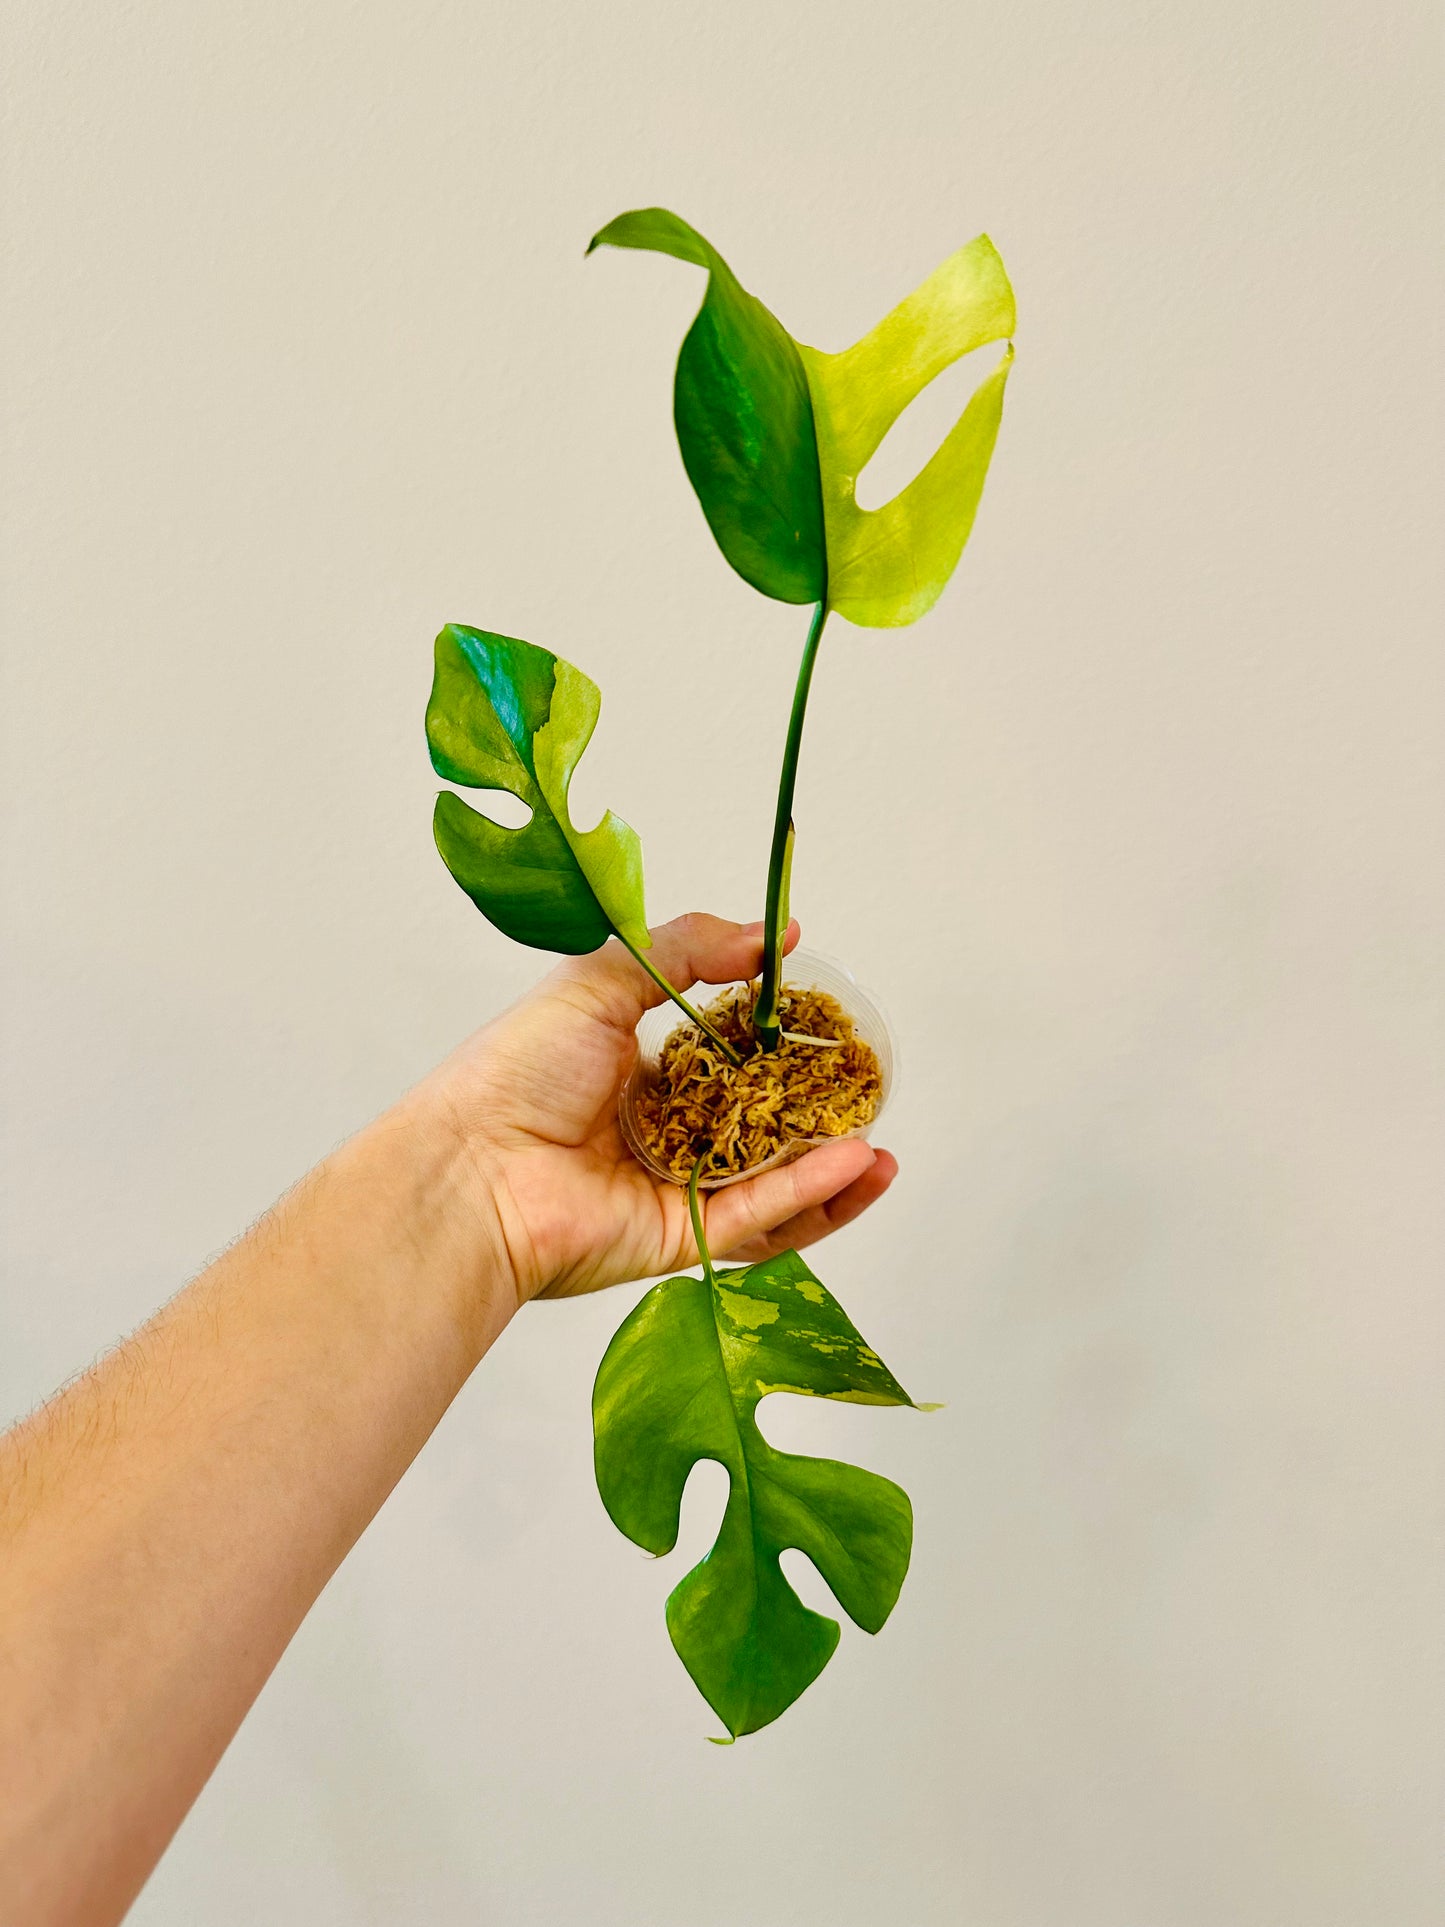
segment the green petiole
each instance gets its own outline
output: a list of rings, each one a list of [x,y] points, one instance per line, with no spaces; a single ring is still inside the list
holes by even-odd
[[[764,947],[761,981],[753,1018],[756,1035],[764,1052],[776,1049],[780,1032],[779,1001],[783,946],[788,925],[791,864],[794,840],[793,803],[802,734],[813,671],[828,610],[826,596],[819,602],[812,617],[796,681],[780,779],[768,875],[764,923]]]
[[[693,1166],[688,1185],[688,1203],[694,1237],[706,1282],[710,1288],[716,1285],[716,1277],[704,1230],[699,1193],[699,1180],[704,1160],[700,1157]]]
[[[633,957],[666,995],[675,1004],[695,1023],[735,1067],[740,1066],[743,1060],[737,1051],[647,959],[646,955],[620,930],[617,935]]]

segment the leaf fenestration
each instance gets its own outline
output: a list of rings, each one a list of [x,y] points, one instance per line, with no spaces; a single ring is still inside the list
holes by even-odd
[[[614,930],[641,949],[651,946],[645,920],[641,846],[636,833],[610,810],[593,830],[577,831],[568,812],[569,783],[597,723],[601,697],[595,685],[571,664],[524,640],[448,624],[436,640],[434,681],[425,721],[433,766],[444,779],[477,789],[507,791],[531,808],[531,820],[519,829],[506,829],[470,808],[450,790],[438,794],[433,821],[437,846],[452,875],[492,923],[519,942],[567,954],[582,954],[598,948]]]
[[[857,344],[836,355],[800,347],[810,386],[823,476],[831,608],[860,626],[903,626],[928,612],[945,588],[971,532],[999,430],[1013,347],[974,392],[962,416],[915,479],[889,502],[872,511],[858,507],[855,482],[892,424],[933,379],[966,353],[1013,335],[1016,319],[1013,293],[1002,261],[988,236],[980,236],[950,257]]]
[[[880,1405],[909,1405],[913,1402],[796,1252],[788,1252],[748,1268],[720,1271],[713,1290],[705,1278],[679,1277],[653,1287],[617,1332],[599,1368],[593,1399],[596,1474],[604,1504],[621,1532],[654,1555],[669,1552],[676,1542],[683,1488],[696,1461],[713,1458],[729,1472],[729,1495],[717,1541],[705,1559],[682,1580],[667,1601],[667,1624],[674,1646],[700,1691],[734,1737],[754,1731],[780,1716],[820,1673],[839,1641],[838,1623],[805,1607],[780,1570],[779,1555],[791,1547],[807,1553],[849,1617],[870,1633],[882,1628],[898,1596],[911,1555],[912,1511],[906,1494],[889,1480],[844,1463],[778,1452],[765,1441],[754,1419],[759,1399],[776,1391]]]

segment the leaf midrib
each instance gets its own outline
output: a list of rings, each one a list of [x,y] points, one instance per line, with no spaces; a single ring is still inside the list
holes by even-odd
[[[719,1369],[723,1377],[733,1419],[742,1471],[743,1492],[748,1514],[749,1539],[753,1549],[754,1569],[754,1609],[750,1617],[755,1624],[758,1591],[756,1572],[761,1563],[752,1486],[752,1470],[744,1427],[745,1422],[757,1430],[751,1409],[744,1414],[736,1397],[726,1358],[718,1315],[718,1280],[712,1266],[707,1264],[704,1279]],[[730,1480],[736,1475],[728,1466]],[[745,1269],[740,1273],[728,1275],[747,1276]],[[755,1398],[751,1403],[754,1410],[757,1402]]]

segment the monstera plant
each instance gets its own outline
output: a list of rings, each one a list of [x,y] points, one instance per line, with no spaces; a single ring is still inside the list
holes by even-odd
[[[703,237],[676,215],[655,208],[620,215],[590,244],[658,251],[706,270],[705,297],[678,354],[674,419],[685,468],[722,553],[741,577],[770,598],[812,607],[788,723],[767,873],[762,974],[752,1003],[748,1052],[779,1050],[781,974],[794,837],[793,806],[807,700],[828,614],[868,628],[911,624],[937,602],[969,538],[998,432],[1013,353],[1014,297],[1000,257],[986,236],[962,246],[853,347],[832,355],[798,343]],[[729,1494],[715,1547],[669,1596],[666,1623],[679,1657],[733,1739],[774,1721],[822,1671],[840,1638],[837,1623],[806,1608],[781,1572],[780,1555],[791,1548],[807,1553],[853,1622],[876,1633],[893,1609],[909,1563],[913,1519],[907,1495],[887,1480],[843,1463],[779,1453],[755,1422],[760,1400],[777,1392],[871,1404],[914,1404],[795,1251],[743,1269],[714,1269],[698,1203],[701,1159],[693,1168],[688,1194],[702,1273],[655,1284],[618,1330],[600,1366],[593,1399],[596,1476],[606,1510],[628,1538],[657,1555],[676,1544],[682,1491],[694,1463],[711,1458],[728,1471]],[[514,794],[531,812],[522,829],[504,829],[446,789],[435,802],[434,837],[448,869],[486,917],[516,941],[569,955],[590,952],[614,935],[732,1067],[744,1054],[650,962],[639,837],[610,810],[593,829],[578,831],[568,811],[568,787],[599,718],[599,690],[580,670],[539,646],[488,631],[449,624],[438,636],[426,731],[435,770],[451,784]],[[859,507],[856,482],[896,418],[933,379],[962,356],[995,341],[1007,345],[952,429],[912,483],[878,510]]]

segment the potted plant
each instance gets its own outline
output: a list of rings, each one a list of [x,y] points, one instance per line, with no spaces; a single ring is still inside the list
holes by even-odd
[[[854,1622],[876,1632],[892,1610],[908,1566],[913,1521],[906,1493],[855,1466],[775,1452],[755,1425],[756,1403],[773,1390],[877,1404],[914,1404],[796,1252],[738,1269],[716,1270],[707,1249],[699,1190],[745,1176],[824,1137],[869,1130],[887,1094],[892,1055],[881,1014],[847,977],[814,960],[785,974],[795,793],[809,694],[829,615],[866,627],[902,627],[928,612],[942,592],[970,534],[995,443],[1013,354],[1014,298],[1001,258],[985,235],[956,251],[856,345],[831,355],[797,343],[694,228],[663,209],[622,214],[589,244],[661,251],[707,271],[705,297],[679,352],[674,392],[677,438],[689,478],[724,557],[760,593],[812,608],[791,704],[767,868],[761,977],[698,1008],[650,962],[639,837],[610,810],[592,830],[578,831],[568,814],[568,784],[597,724],[601,695],[580,669],[530,642],[451,624],[438,636],[426,731],[435,770],[453,784],[511,792],[532,810],[525,827],[505,830],[446,790],[437,797],[433,830],[447,868],[486,916],[509,936],[539,948],[580,955],[616,936],[671,1000],[642,1026],[638,1063],[622,1095],[619,1118],[632,1150],[660,1176],[687,1185],[702,1274],[656,1284],[623,1323],[601,1363],[593,1398],[596,1473],[604,1506],[626,1536],[658,1555],[675,1544],[683,1485],[700,1457],[725,1465],[731,1488],[717,1544],[667,1600],[667,1628],[687,1669],[734,1739],[777,1718],[823,1669],[839,1638],[837,1623],[804,1607],[778,1567],[783,1549],[806,1551]],[[899,414],[958,357],[994,341],[1008,344],[941,445],[908,487],[874,511],[858,506],[855,482]]]

